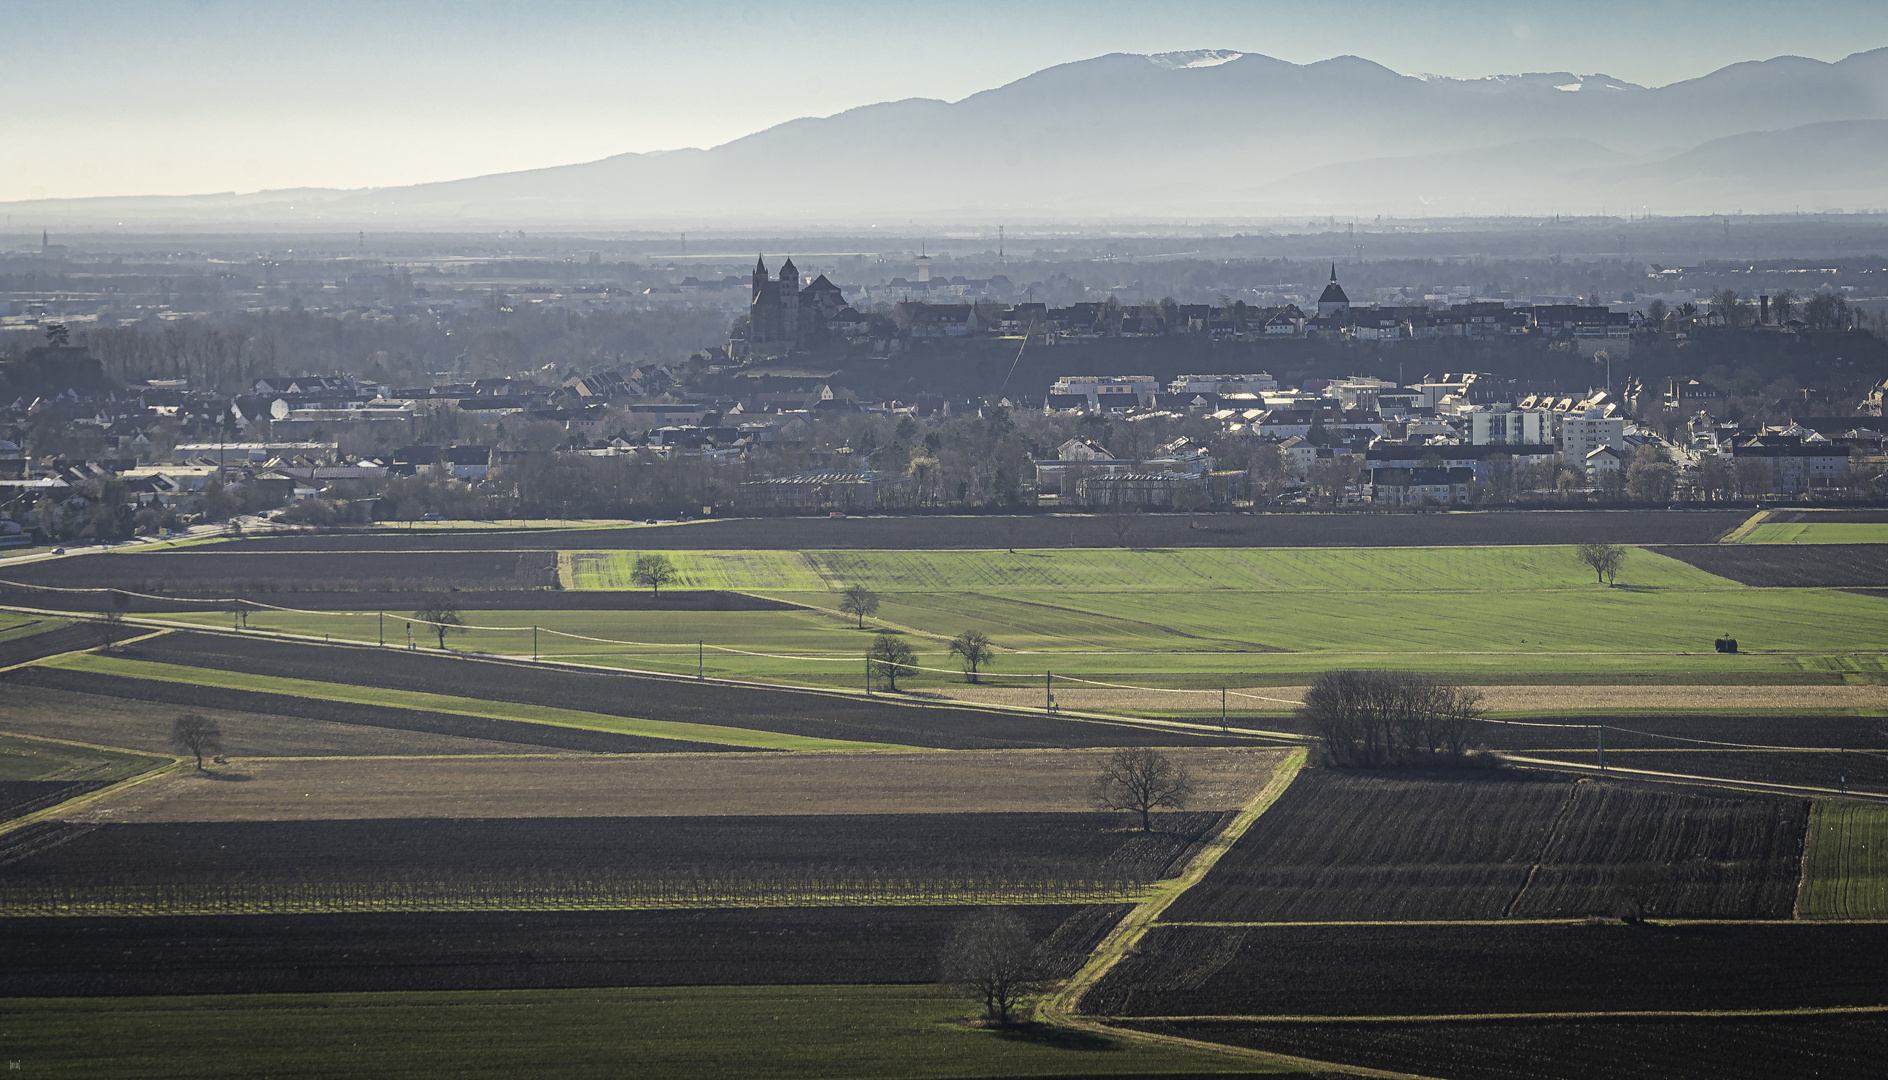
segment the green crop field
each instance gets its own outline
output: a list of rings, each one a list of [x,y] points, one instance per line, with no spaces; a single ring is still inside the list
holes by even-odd
[[[0,781],[72,781],[115,782],[168,763],[169,759],[117,750],[0,733]]]
[[[824,739],[757,730],[680,722],[637,719],[543,706],[493,702],[480,699],[259,675],[85,654],[49,660],[44,666],[69,670],[306,697],[538,723],[651,737],[764,749],[797,750],[912,750],[916,748],[875,743]]]
[[[1026,1028],[1002,1033],[953,1022],[971,1012],[966,1002],[933,987],[758,987],[263,995],[153,998],[12,999],[0,1015],[0,1057],[19,1062],[22,1076],[209,1080],[291,1075],[302,1078],[404,1077],[611,1078],[739,1077],[760,1080],[1061,1076],[1244,1075],[1274,1071],[1250,1060],[1113,1038]]]
[[[708,675],[852,686],[870,637],[837,611],[841,589],[859,584],[879,592],[883,605],[867,626],[902,630],[928,668],[952,669],[944,647],[962,629],[984,629],[1003,649],[994,676],[1041,678],[1041,673],[1179,686],[1291,684],[1333,667],[1377,666],[1421,670],[1487,682],[1585,682],[1658,678],[1697,683],[1792,683],[1881,678],[1888,644],[1888,601],[1835,589],[1752,589],[1641,548],[1631,550],[1614,588],[1600,584],[1567,547],[1468,548],[898,551],[667,551],[681,572],[679,587],[744,591],[805,605],[806,611],[473,611],[463,616],[476,630],[453,640],[453,648],[515,656],[537,655],[690,674],[700,665]],[[408,614],[254,612],[247,625],[305,635],[402,644]],[[604,589],[626,586],[633,551],[572,554],[569,585]],[[1710,643],[1728,631],[1747,655],[1719,657]],[[165,619],[226,626],[228,615],[190,614]],[[950,679],[944,671],[920,674],[915,685]]]
[[[1749,544],[1888,544],[1888,523],[1810,522],[1806,523],[1763,523],[1755,526],[1738,541]]]
[[[1856,803],[1843,800],[1827,800],[1814,803],[1804,859],[1804,882],[1798,908],[1800,917],[1814,919],[1888,919],[1888,806]]]

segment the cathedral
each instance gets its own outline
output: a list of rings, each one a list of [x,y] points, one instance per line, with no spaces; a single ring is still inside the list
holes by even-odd
[[[790,258],[781,267],[778,280],[771,280],[763,258],[758,258],[752,279],[748,340],[751,345],[774,344],[802,344],[824,333],[827,321],[846,308],[841,290],[822,274],[802,289],[799,282],[799,273]]]

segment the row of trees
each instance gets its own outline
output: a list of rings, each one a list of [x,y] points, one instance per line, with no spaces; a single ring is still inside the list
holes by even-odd
[[[1370,767],[1463,759],[1470,748],[1470,741],[1483,714],[1480,692],[1471,688],[1445,685],[1430,677],[1408,672],[1342,670],[1323,673],[1312,683],[1298,712],[1307,729],[1322,740],[1327,752],[1338,765]]]

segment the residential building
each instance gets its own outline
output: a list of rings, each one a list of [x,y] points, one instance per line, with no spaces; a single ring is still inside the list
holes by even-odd
[[[1466,505],[1472,501],[1475,482],[1474,470],[1469,468],[1418,467],[1414,468],[1378,468],[1369,470],[1366,495],[1372,505],[1385,506]]]
[[[1457,411],[1467,422],[1466,434],[1473,445],[1502,444],[1546,444],[1553,442],[1553,415],[1546,409],[1505,409],[1499,406],[1477,407]]]
[[[1602,446],[1607,446],[1623,452],[1625,418],[1618,416],[1605,416],[1600,409],[1590,408],[1578,416],[1568,415],[1560,420],[1560,442],[1563,461],[1577,465],[1585,462],[1589,453]]]

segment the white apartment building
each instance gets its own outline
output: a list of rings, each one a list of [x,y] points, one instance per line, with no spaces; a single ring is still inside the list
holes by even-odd
[[[1604,446],[1619,452],[1624,458],[1624,417],[1604,417],[1599,409],[1590,409],[1580,416],[1566,416],[1561,421],[1560,443],[1563,462],[1583,465],[1592,451]]]
[[[1192,374],[1179,376],[1169,383],[1167,392],[1174,393],[1205,394],[1259,393],[1278,390],[1278,381],[1267,373],[1250,374]]]
[[[1476,408],[1471,411],[1465,409],[1469,439],[1471,445],[1508,444],[1544,445],[1553,443],[1553,415],[1546,409],[1510,410]]]
[[[1151,375],[1133,375],[1129,376],[1066,376],[1057,380],[1051,387],[1051,395],[1082,396],[1089,398],[1089,409],[1094,410],[1124,408],[1151,402],[1153,396],[1161,391],[1161,383]]]

